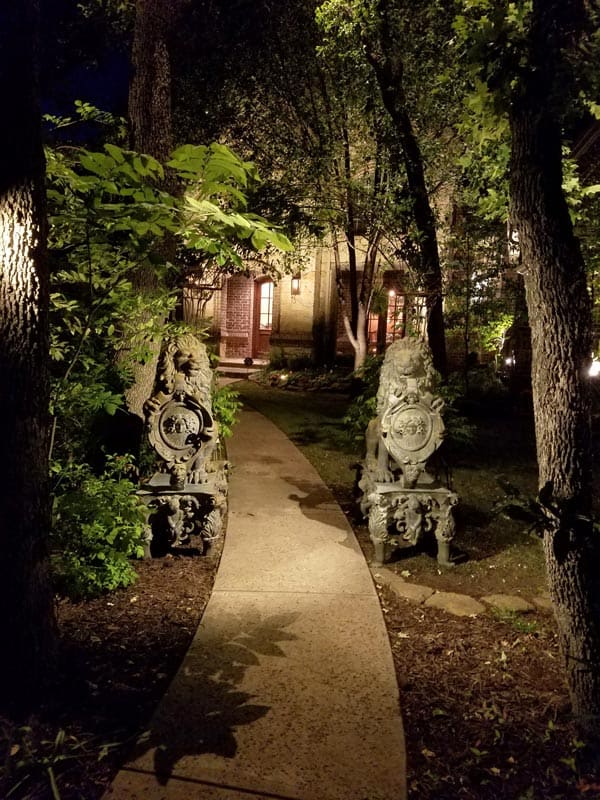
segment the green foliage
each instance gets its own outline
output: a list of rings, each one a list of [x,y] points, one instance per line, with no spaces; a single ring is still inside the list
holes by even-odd
[[[129,559],[143,556],[146,509],[135,493],[136,486],[123,475],[132,468],[130,457],[107,457],[107,467],[101,476],[95,476],[87,464],[62,469],[56,466],[62,492],[55,496],[51,537],[52,561],[57,589],[72,599],[90,598],[105,592],[130,585],[137,577]]]
[[[454,227],[454,234],[446,243],[450,257],[445,262],[447,274],[445,290],[445,321],[447,334],[463,343],[465,364],[471,352],[499,352],[504,326],[515,305],[514,282],[504,277],[502,284],[502,293],[498,292],[499,280],[505,270],[506,236],[505,228],[495,223],[485,223],[472,213],[464,209]]]
[[[51,300],[52,413],[54,417],[52,440],[55,515],[52,536],[56,579],[60,590],[72,597],[87,597],[131,583],[136,575],[128,559],[141,553],[145,514],[134,493],[134,484],[120,473],[123,464],[108,456],[103,474],[97,475],[91,465],[105,459],[101,454],[105,416],[124,412],[123,392],[132,379],[134,362],[144,362],[150,355],[149,342],[177,332],[181,324],[162,322],[174,306],[174,294],[165,288],[142,298],[133,287],[133,277],[139,270],[155,273],[159,287],[175,283],[176,269],[161,256],[160,241],[168,236],[176,239],[180,251],[196,264],[208,264],[229,273],[243,268],[243,256],[265,250],[290,251],[291,245],[283,233],[247,209],[246,193],[259,179],[255,167],[222,145],[179,147],[164,166],[154,158],[107,143],[101,151],[69,148],[47,150],[52,285]],[[224,437],[229,436],[239,405],[234,391],[226,388],[216,392],[214,411]],[[96,119],[93,108],[81,104],[76,110],[80,119]],[[171,190],[177,183],[184,187],[184,192]]]
[[[354,442],[363,442],[368,424],[377,415],[376,398],[379,382],[379,378],[383,357],[367,356],[360,373],[356,376],[362,388],[349,405],[343,421],[348,437]]]
[[[253,164],[242,160],[223,145],[215,144],[206,147],[185,145],[175,150],[165,166],[153,158],[107,143],[101,151],[69,148],[47,150],[50,233],[49,244],[53,270],[51,298],[51,355],[53,362],[52,412],[54,416],[53,445],[55,459],[85,461],[94,446],[94,425],[99,413],[118,414],[123,406],[123,391],[132,379],[134,362],[144,362],[150,355],[149,343],[173,332],[178,326],[162,322],[175,306],[175,295],[165,287],[154,295],[141,297],[133,288],[132,277],[140,270],[154,271],[161,287],[175,283],[176,268],[162,259],[158,243],[166,236],[175,237],[198,273],[204,264],[230,273],[243,268],[242,256],[259,251],[292,249],[288,239],[259,216],[248,212],[245,192],[260,179]],[[76,110],[80,119],[96,118],[93,108],[80,103]],[[184,189],[183,193],[165,188],[179,183]]]
[[[501,353],[506,334],[514,321],[514,313],[500,312],[497,317],[489,319],[486,324],[482,325],[480,329],[481,342],[484,348],[488,351],[494,351],[498,357]]]
[[[287,360],[284,348],[275,346],[270,348],[269,355],[269,370],[277,370],[284,369],[287,365]]]
[[[314,367],[314,360],[309,354],[296,352],[286,353],[285,349],[281,347],[273,347],[269,353],[269,364],[268,368],[270,371],[283,370],[293,371],[310,370]]]
[[[508,177],[510,154],[509,108],[522,91],[522,78],[530,68],[533,0],[459,0],[453,25],[455,36],[455,70],[467,76],[470,86],[466,96],[463,118],[456,128],[467,146],[459,162],[465,173],[464,200],[487,220],[506,220],[508,213]],[[584,118],[586,112],[594,112],[600,80],[600,73],[596,67],[600,50],[600,34],[598,30],[598,11],[589,8],[589,27],[571,51],[565,48],[552,99],[557,116],[565,122]],[[568,161],[568,149],[565,149],[563,188],[575,219],[582,200],[597,191],[595,186],[581,187],[573,164]]]
[[[504,609],[492,608],[492,614],[500,621],[510,625],[518,632],[530,635],[535,635],[538,631],[538,625],[536,620],[531,620],[515,611]]]
[[[47,113],[43,115],[44,122],[51,126],[52,132],[59,130],[63,130],[74,126],[79,126],[83,123],[93,123],[101,126],[106,131],[110,132],[113,137],[120,141],[124,141],[127,137],[126,119],[116,116],[108,112],[104,111],[87,102],[79,100],[74,100],[75,116],[58,116]]]
[[[508,104],[515,77],[526,67],[527,61],[528,32],[531,20],[532,0],[501,0],[463,0],[457,5],[460,10],[454,21],[454,30],[466,56],[465,65],[482,84],[494,86],[494,96],[487,99],[494,104]]]
[[[256,167],[252,162],[244,161],[224,145],[214,143],[209,146],[184,145],[173,152],[167,164],[181,181],[187,181],[190,188],[184,195],[181,218],[183,227],[180,233],[187,247],[197,251],[198,256],[214,258],[218,265],[230,272],[243,267],[243,253],[263,251],[270,246],[285,253],[294,249],[288,238],[260,216],[247,211],[247,192],[260,181]]]
[[[21,798],[50,797],[54,800],[60,800],[62,796],[60,790],[62,775],[68,772],[73,763],[88,759],[100,761],[120,743],[100,745],[88,739],[82,739],[59,728],[54,738],[42,739],[31,726],[16,726],[5,721],[0,732],[6,747],[6,754],[0,768],[0,791],[5,800]]]
[[[157,187],[164,170],[154,159],[140,157],[109,144],[103,152],[47,149],[48,196],[50,229],[49,244],[52,267],[51,306],[52,412],[54,416],[53,457],[84,462],[89,454],[94,423],[100,411],[112,415],[123,405],[123,394],[132,364],[118,360],[117,354],[123,343],[129,339],[130,320],[137,319],[142,300],[133,289],[131,279],[134,271],[153,261],[155,240],[173,227],[172,201]],[[130,357],[132,361],[146,359],[148,352],[145,342],[158,333],[158,322],[174,304],[174,298],[166,293],[144,304],[146,330],[138,331],[140,346]],[[155,264],[155,269],[165,274],[168,265]]]
[[[443,414],[446,432],[444,446],[453,453],[462,450],[467,450],[473,446],[475,440],[476,428],[461,411],[461,406],[464,401],[464,384],[463,375],[459,377],[456,373],[450,376],[447,382],[437,387],[437,392],[443,399],[445,404]]]
[[[232,435],[232,429],[236,421],[243,404],[239,399],[239,393],[226,384],[213,390],[212,399],[212,407],[215,418],[218,423],[220,436],[225,439]]]

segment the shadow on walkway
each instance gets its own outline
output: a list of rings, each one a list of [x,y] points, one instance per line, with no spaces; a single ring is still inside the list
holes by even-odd
[[[178,762],[184,757],[212,754],[229,759],[237,754],[236,728],[252,723],[269,713],[270,706],[252,703],[253,695],[237,689],[249,667],[260,667],[260,655],[283,658],[287,655],[279,643],[297,640],[296,636],[284,630],[298,618],[299,614],[279,614],[262,618],[258,612],[251,610],[243,615],[221,614],[219,621],[219,630],[205,639],[201,650],[190,652],[184,661],[178,681],[169,692],[168,714],[159,715],[154,719],[152,728],[141,736],[129,759],[137,760],[154,749],[153,768],[158,782],[163,786],[167,784]]]

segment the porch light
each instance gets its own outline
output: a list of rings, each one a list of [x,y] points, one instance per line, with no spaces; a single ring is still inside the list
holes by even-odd
[[[589,368],[588,373],[589,377],[597,377],[600,373],[600,362],[598,359],[594,358]]]
[[[390,289],[388,292],[388,296],[391,298],[395,297],[396,293],[394,289]]]
[[[300,274],[296,273],[291,279],[291,295],[296,296],[300,294]]]

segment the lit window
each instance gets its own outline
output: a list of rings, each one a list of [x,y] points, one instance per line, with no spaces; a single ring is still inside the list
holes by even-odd
[[[273,289],[274,285],[272,281],[267,281],[260,284],[260,297],[259,320],[259,324],[260,330],[270,330],[272,326],[273,298]]]

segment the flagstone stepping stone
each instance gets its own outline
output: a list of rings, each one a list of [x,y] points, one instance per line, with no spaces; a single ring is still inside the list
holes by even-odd
[[[423,603],[434,594],[434,589],[430,587],[407,582],[393,571],[383,567],[379,567],[372,572],[375,581],[385,583],[396,595],[419,605]]]
[[[469,596],[461,594],[448,592],[436,592],[425,601],[424,605],[428,607],[437,608],[458,616],[475,616],[485,611],[485,606],[473,598]]]
[[[533,597],[532,601],[538,609],[543,611],[550,612],[553,610],[552,603],[549,595],[538,595],[540,596]]]
[[[500,611],[520,613],[528,613],[534,611],[535,607],[529,602],[523,598],[515,595],[495,594],[481,597],[482,602]]]

